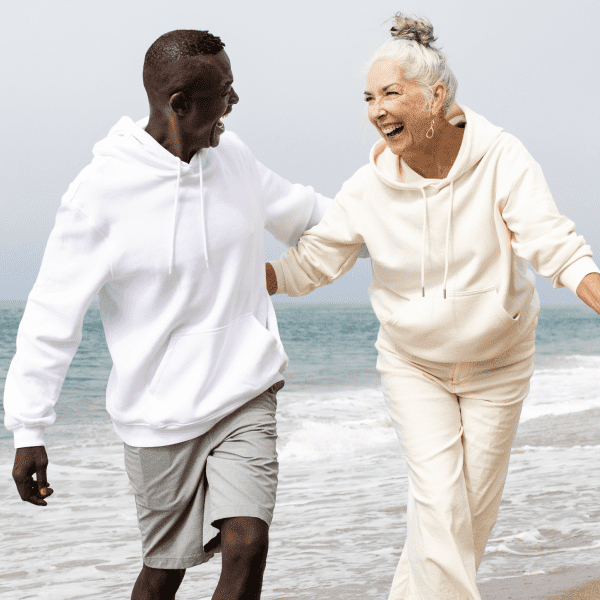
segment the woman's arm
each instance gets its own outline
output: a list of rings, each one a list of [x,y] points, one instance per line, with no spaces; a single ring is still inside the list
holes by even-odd
[[[511,246],[516,255],[526,259],[538,274],[550,278],[554,288],[566,287],[579,296],[579,286],[587,276],[600,271],[592,258],[593,252],[582,236],[577,235],[573,221],[560,213],[553,199],[541,169],[521,144],[515,140],[507,147],[503,163],[503,171],[512,182],[511,189],[506,202],[501,208],[501,215],[511,234]]]
[[[577,296],[584,302],[599,314],[600,314],[600,273],[588,273],[579,284],[577,288]]]
[[[317,288],[331,283],[350,269],[354,264],[360,253],[364,243],[362,236],[356,231],[355,224],[357,210],[355,205],[355,199],[345,193],[345,185],[328,208],[319,224],[305,232],[300,239],[297,247],[292,247],[278,260],[266,265],[267,287],[270,293],[284,293],[290,296],[303,296]]]

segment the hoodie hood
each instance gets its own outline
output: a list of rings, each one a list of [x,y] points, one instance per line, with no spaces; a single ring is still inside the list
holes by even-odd
[[[443,179],[424,179],[418,182],[405,183],[398,181],[398,157],[392,153],[384,140],[380,140],[373,145],[370,155],[371,167],[378,178],[388,186],[398,189],[421,189],[425,187],[441,189],[459,178],[476,164],[483,157],[503,131],[501,127],[493,125],[482,116],[461,105],[460,107],[466,118],[465,132],[458,155],[447,177]]]
[[[110,129],[107,137],[96,143],[93,148],[94,156],[116,159],[125,163],[151,172],[156,176],[177,177],[180,159],[167,150],[145,131],[149,118],[147,117],[135,122],[131,118],[124,116]],[[208,149],[203,149],[188,163],[182,163],[182,170],[193,168],[198,156],[203,159],[207,156]]]
[[[434,195],[449,185],[450,191],[446,232],[446,243],[443,294],[445,300],[448,275],[449,261],[449,253],[454,195],[454,182],[478,163],[492,146],[502,132],[502,128],[493,125],[484,118],[463,106],[459,106],[466,118],[465,131],[459,152],[453,165],[446,178],[442,179],[430,179],[420,178],[411,182],[402,182],[398,180],[398,156],[392,153],[384,140],[378,141],[373,147],[370,154],[370,163],[375,174],[382,182],[390,187],[401,190],[419,190],[422,195],[423,212],[421,274],[421,285],[422,297],[425,297],[425,259],[428,243],[428,217],[426,189],[431,189]]]
[[[149,134],[145,130],[149,118],[147,117],[137,122],[128,117],[123,117],[109,131],[108,136],[94,145],[93,152],[95,157],[116,160],[142,170],[155,177],[173,178],[173,207],[171,225],[169,232],[170,237],[169,274],[173,272],[175,244],[180,197],[179,193],[182,175],[190,172],[197,171],[199,175],[199,193],[201,206],[203,235],[206,267],[209,268],[206,225],[203,191],[203,160],[207,157],[208,149],[204,148],[195,155],[189,163],[183,162],[160,144]]]

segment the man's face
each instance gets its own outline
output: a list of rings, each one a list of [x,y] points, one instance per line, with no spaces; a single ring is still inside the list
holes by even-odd
[[[218,54],[189,59],[187,67],[188,73],[194,76],[194,84],[188,86],[185,95],[188,102],[188,112],[180,121],[181,130],[195,148],[217,147],[221,135],[225,131],[225,127],[221,119],[232,111],[232,106],[238,102],[239,98],[233,88],[233,77],[230,62],[226,53],[222,50]]]

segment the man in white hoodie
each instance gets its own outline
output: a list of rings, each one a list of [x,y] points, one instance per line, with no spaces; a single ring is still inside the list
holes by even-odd
[[[162,35],[147,51],[144,66],[144,83],[150,103],[150,119],[135,123],[125,116],[94,149],[94,160],[74,180],[64,197],[19,329],[16,353],[7,376],[4,399],[7,429],[14,431],[16,454],[13,476],[22,500],[44,506],[52,491],[45,476],[48,460],[44,445],[44,429],[56,420],[53,408],[81,336],[83,317],[96,295],[113,364],[107,388],[107,409],[125,446],[125,465],[135,492],[145,563],[133,590],[132,599],[173,599],[187,568],[208,560],[221,546],[223,554],[222,575],[213,599],[260,598],[277,482],[275,407],[287,360],[278,333],[274,310],[265,287],[263,229],[288,245],[294,245],[303,231],[318,223],[328,202],[311,188],[290,184],[261,165],[236,135],[226,132],[222,121],[238,101],[229,60],[220,39],[204,31],[182,30]]]

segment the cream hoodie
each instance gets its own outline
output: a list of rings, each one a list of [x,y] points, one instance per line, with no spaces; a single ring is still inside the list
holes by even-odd
[[[160,446],[181,442],[203,434],[216,422],[281,379],[288,362],[278,332],[274,310],[265,287],[264,254],[264,229],[287,245],[296,243],[303,231],[319,222],[329,201],[309,187],[289,183],[260,164],[236,135],[225,131],[217,147],[200,151],[186,164],[165,149],[144,130],[147,120],[136,123],[125,116],[94,149],[94,160],[77,176],[62,200],[37,279],[29,298],[17,335],[17,350],[7,374],[4,398],[7,429],[14,431],[15,447],[43,445],[44,428],[55,421],[55,406],[69,365],[81,339],[83,316],[96,295],[113,364],[107,387],[107,408],[118,436],[132,446]]]
[[[278,279],[278,292],[298,297],[335,280],[352,267],[364,242],[372,259],[372,279],[369,290],[371,303],[383,329],[404,352],[426,360],[447,362],[487,360],[510,348],[535,326],[540,306],[533,273],[527,269],[528,261],[539,274],[551,278],[554,287],[566,286],[574,292],[585,274],[599,271],[583,238],[576,235],[573,221],[559,214],[538,164],[515,137],[462,106],[467,121],[459,154],[447,178],[442,180],[424,179],[393,155],[382,140],[371,151],[370,164],[361,168],[344,185],[320,223],[302,236],[298,245],[273,264]]]

